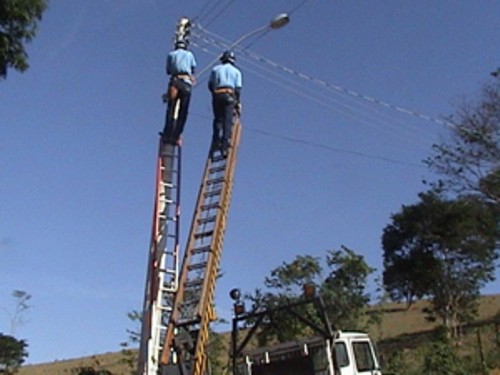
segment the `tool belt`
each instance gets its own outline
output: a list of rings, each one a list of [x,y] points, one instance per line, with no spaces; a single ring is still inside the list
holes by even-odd
[[[215,89],[214,92],[216,94],[220,94],[224,93],[233,94],[234,92],[235,91],[231,88],[217,88],[219,89]]]
[[[186,79],[190,81],[191,81],[191,76],[188,74],[178,74],[174,76],[176,79],[180,79],[184,80]]]
[[[185,85],[189,83],[185,82],[187,79],[190,83],[191,81],[191,76],[188,74],[183,73],[172,76],[172,77],[169,83],[167,94],[168,101],[169,100],[175,100],[177,97],[180,88],[179,87],[179,81],[182,81],[184,86]]]

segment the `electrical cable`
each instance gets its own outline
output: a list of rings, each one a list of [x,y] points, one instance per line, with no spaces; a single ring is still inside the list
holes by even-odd
[[[384,121],[383,124],[387,126],[393,126],[392,122],[398,122],[407,126],[404,128],[395,128],[394,131],[409,133],[408,127],[410,124],[397,119],[393,116],[384,113],[379,110],[373,108],[369,108],[368,105],[378,104],[371,101],[364,102],[359,100],[359,96],[347,95],[346,90],[334,90],[331,85],[321,80],[308,80],[333,93],[356,103],[357,106],[364,106],[368,110],[379,115],[375,120],[381,122],[380,117],[386,117],[384,118],[392,121],[390,122]],[[303,91],[308,89],[313,91],[306,86],[301,85],[300,90],[296,89],[291,89],[282,83],[279,85],[297,94],[308,98],[336,111],[358,119],[367,124],[373,127],[373,117],[368,121],[345,111],[334,107],[331,103],[325,103],[329,100],[349,109],[353,112],[361,112],[363,111],[347,104],[338,102],[329,95],[314,92],[310,95],[304,94]],[[287,73],[291,72],[293,77],[310,78],[302,73],[295,72],[289,68],[281,67],[277,64],[267,59],[265,59],[247,51],[240,50],[242,54],[239,64],[246,60],[243,55],[248,55],[258,62],[265,61],[267,65],[276,68]],[[267,71],[267,75],[258,74],[254,70],[253,72],[263,78],[276,84],[276,80],[274,80],[268,75],[273,75],[285,81],[289,81],[288,84],[294,85],[299,85],[290,80],[279,76],[274,72],[271,71],[267,68],[264,67],[260,68]],[[212,45],[217,48],[225,46],[225,42],[218,41],[213,38],[202,37],[198,40],[205,42],[205,46]],[[407,141],[419,138],[425,145],[431,142],[430,138],[420,135],[410,134],[409,138],[405,136],[403,139]],[[208,49],[198,44],[196,46],[200,48],[205,52],[210,53]],[[323,101],[311,95],[319,96],[323,96]],[[256,63],[248,61],[248,63],[255,65]],[[415,129],[415,131],[421,131],[421,129]],[[363,114],[368,117],[369,115],[365,113]],[[384,126],[383,131],[387,132]],[[251,70],[246,68],[247,71]]]
[[[235,0],[230,0],[228,4],[221,9],[212,19],[206,22],[206,26],[209,26],[218,18],[233,4]]]

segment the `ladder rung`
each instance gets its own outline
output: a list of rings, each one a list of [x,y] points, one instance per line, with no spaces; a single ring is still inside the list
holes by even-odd
[[[176,323],[176,327],[191,326],[196,325],[200,323],[200,318],[196,317],[192,317],[189,319],[179,319]]]
[[[190,280],[185,282],[185,288],[195,287],[200,286],[203,284],[203,279],[196,279],[194,280]]]
[[[172,307],[168,306],[159,306],[159,309],[162,311],[171,311],[173,310]]]
[[[219,177],[217,178],[211,179],[207,181],[207,185],[211,185],[224,182],[224,177]]]
[[[192,249],[191,252],[193,254],[198,254],[212,251],[210,245],[209,245],[201,247]]]
[[[211,159],[213,164],[214,163],[221,161],[225,161],[227,159],[225,158],[221,155],[216,155],[218,156],[213,155]]]
[[[167,274],[173,274],[175,275],[177,273],[176,270],[172,269],[170,269],[160,268],[159,271],[162,272],[166,273]]]
[[[200,262],[202,263],[197,263],[188,265],[188,270],[197,270],[206,268],[206,267],[208,263],[206,262]]]
[[[163,213],[160,213],[159,215],[161,218],[166,220],[167,221],[173,221],[173,222],[177,221],[176,217],[172,216],[167,216]]]
[[[201,218],[197,220],[198,222],[198,224],[207,224],[213,222],[215,222],[216,218],[216,216],[208,216],[210,217]]]
[[[176,288],[172,287],[163,287],[162,286],[161,291],[165,293],[170,293],[172,294],[176,292],[177,291]]]
[[[211,174],[224,171],[225,169],[225,165],[218,165],[214,166],[209,169],[209,173]]]
[[[167,216],[169,215],[165,212],[163,212],[159,213],[159,215],[160,217],[170,221],[176,221],[175,216]]]
[[[209,230],[211,231],[195,233],[194,236],[195,239],[199,239],[200,238],[212,236],[214,232],[213,230]]]
[[[207,210],[220,208],[220,206],[219,202],[214,202],[216,203],[211,203],[203,205],[201,207],[202,210]]]
[[[204,197],[207,198],[217,196],[221,194],[222,190],[220,189],[216,190],[209,191],[204,193]]]

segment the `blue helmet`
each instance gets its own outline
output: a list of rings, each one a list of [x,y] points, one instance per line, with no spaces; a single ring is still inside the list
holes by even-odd
[[[220,61],[224,63],[228,62],[234,64],[235,62],[235,56],[233,52],[229,50],[227,50],[221,55],[220,60]]]

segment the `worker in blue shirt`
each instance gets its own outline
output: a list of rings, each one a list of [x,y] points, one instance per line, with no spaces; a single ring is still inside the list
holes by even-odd
[[[187,49],[187,42],[183,40],[178,40],[175,44],[175,50],[171,51],[167,56],[166,71],[170,78],[168,90],[164,97],[164,101],[168,102],[168,106],[164,130],[163,131],[163,140],[168,143],[181,145],[181,137],[187,118],[192,86],[195,82],[194,72],[196,65],[196,61],[192,52]],[[177,99],[179,103],[176,109],[176,103]]]
[[[241,110],[240,99],[242,84],[242,75],[239,69],[235,67],[235,54],[231,51],[225,51],[220,58],[221,63],[213,68],[208,83],[208,87],[212,95],[212,105],[214,118],[213,123],[213,134],[211,151],[212,155],[218,149],[225,158],[229,150],[233,121],[233,113],[235,110],[239,114]]]

